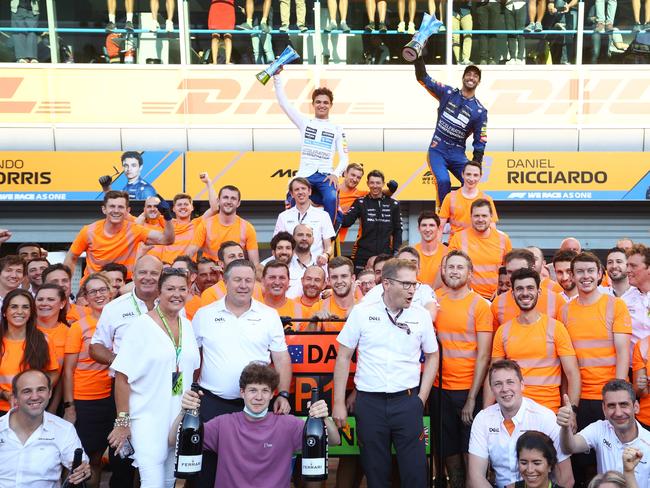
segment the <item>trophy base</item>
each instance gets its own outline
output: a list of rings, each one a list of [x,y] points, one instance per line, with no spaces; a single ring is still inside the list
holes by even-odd
[[[256,74],[257,81],[258,80],[261,84],[266,85],[270,79],[270,75],[265,71],[262,71]]]
[[[402,50],[402,58],[406,61],[412,63],[419,57],[419,52],[415,49],[409,46],[405,46]]]

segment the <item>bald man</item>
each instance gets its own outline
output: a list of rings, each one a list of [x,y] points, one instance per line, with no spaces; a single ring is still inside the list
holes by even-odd
[[[574,252],[578,254],[582,252],[582,248],[579,240],[573,237],[566,237],[561,243],[559,249],[561,251],[569,250]]]

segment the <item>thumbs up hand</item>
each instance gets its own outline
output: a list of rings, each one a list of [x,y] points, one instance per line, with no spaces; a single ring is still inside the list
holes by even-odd
[[[563,398],[563,403],[562,407],[558,410],[556,422],[562,427],[572,427],[574,415],[571,402],[568,395],[564,393]]]

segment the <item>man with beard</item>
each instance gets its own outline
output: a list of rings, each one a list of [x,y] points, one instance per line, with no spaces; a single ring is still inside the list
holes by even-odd
[[[272,237],[270,242],[271,256],[267,258],[260,263],[262,266],[265,265],[272,260],[283,262],[288,265],[292,259],[296,245],[295,239],[293,237],[289,232],[282,231]]]
[[[562,448],[566,453],[582,453],[594,450],[597,458],[598,474],[612,470],[623,472],[623,451],[627,448],[634,449],[638,458],[642,458],[642,462],[637,464],[634,473],[639,488],[650,488],[650,464],[647,460],[650,456],[650,432],[643,428],[634,416],[639,413],[639,405],[632,385],[624,379],[609,380],[603,387],[601,408],[605,419],[595,421],[574,434],[575,418],[569,399],[565,396],[564,405],[557,414],[557,422],[561,427],[560,437]]]
[[[314,231],[308,224],[297,224],[293,230],[293,238],[295,243],[295,247],[291,259],[288,263],[290,274],[290,287],[288,293],[289,297],[296,297],[300,295],[301,279],[307,267],[315,265],[323,266],[326,262],[315,252],[313,252],[314,238]]]
[[[462,88],[458,89],[433,80],[427,73],[424,60],[420,56],[414,63],[416,79],[439,103],[437,123],[428,151],[428,163],[435,178],[437,189],[437,206],[441,205],[447,195],[451,190],[450,172],[463,184],[462,170],[467,162],[465,151],[467,138],[473,134],[473,161],[481,165],[487,141],[487,110],[475,97],[475,92],[481,80],[481,71],[477,66],[471,65],[465,68],[462,79]]]
[[[514,298],[514,294],[511,292],[498,295],[493,301],[491,307],[494,318],[494,329],[516,317],[520,310]],[[540,281],[540,293],[536,303],[536,310],[541,313],[546,315],[551,318],[558,319],[561,308],[566,302],[561,295],[552,291],[546,285],[543,288]],[[509,282],[513,273],[520,269],[524,269],[534,270],[535,262],[534,254],[528,249],[512,249],[504,258],[506,272]],[[539,271],[535,270],[539,275]]]
[[[624,250],[617,247],[609,250],[606,259],[606,270],[611,286],[607,287],[601,287],[602,292],[616,297],[620,297],[626,304],[632,321],[632,330],[631,347],[632,351],[637,342],[650,334],[650,316],[648,313],[648,301],[647,294],[642,293],[639,289],[631,284],[628,275],[627,267],[628,259]]]
[[[471,285],[474,290],[486,299],[491,299],[497,290],[498,282],[498,270],[505,256],[512,248],[509,236],[492,225],[492,208],[489,201],[485,199],[478,199],[471,204],[471,227],[455,234],[450,241],[449,250],[461,250],[467,253],[472,261],[474,269]]]
[[[630,316],[624,301],[619,298],[602,294],[598,289],[598,283],[602,277],[602,263],[593,253],[583,252],[575,257],[571,263],[571,273],[578,292],[578,297],[565,305],[561,312],[561,319],[568,331],[574,346],[580,369],[582,387],[579,404],[576,409],[578,429],[582,429],[593,422],[603,419],[602,401],[602,388],[612,378],[626,379],[628,375],[630,352],[630,342],[632,330]],[[595,473],[595,458],[580,454],[574,458],[574,475],[578,484],[587,482]]]
[[[246,220],[237,215],[237,210],[241,203],[241,192],[236,186],[226,185],[220,189],[218,194],[219,210],[217,214],[203,219],[197,228],[191,243],[185,250],[185,254],[193,256],[199,249],[203,249],[203,256],[216,259],[215,251],[219,249],[220,245],[226,241],[233,241],[239,244],[246,252],[250,261],[257,265],[259,261],[259,254],[256,233],[254,227]]]
[[[567,390],[573,405],[578,405],[581,391],[580,374],[574,348],[565,326],[560,322],[539,311],[537,305],[541,292],[539,275],[534,269],[522,268],[511,273],[511,292],[519,312],[517,316],[501,325],[495,334],[492,351],[492,361],[507,359],[515,361],[520,365],[526,386],[524,395],[556,412],[561,407],[560,389],[562,373],[567,377]]]
[[[435,320],[435,327],[442,348],[441,384],[436,379],[431,399],[433,410],[433,418],[442,418],[442,432],[435,428],[436,445],[440,445],[440,436],[443,440],[441,455],[444,459],[451,488],[465,488],[465,473],[471,426],[474,417],[481,409],[482,403],[479,395],[489,364],[493,331],[492,326],[492,316],[488,304],[483,298],[468,287],[472,272],[472,263],[468,255],[461,251],[452,251],[443,259],[442,279],[447,291],[439,298],[440,308]]]
[[[577,254],[573,251],[567,250],[559,250],[554,256],[552,262],[558,284],[562,287],[563,291],[561,294],[564,299],[568,302],[576,298],[578,294],[576,286],[571,273],[571,263]]]
[[[301,317],[311,317],[321,309],[321,293],[325,286],[326,277],[325,272],[321,267],[313,265],[308,267],[305,271],[301,279],[301,296],[293,298],[302,306]],[[301,323],[295,328],[304,329],[305,324]]]

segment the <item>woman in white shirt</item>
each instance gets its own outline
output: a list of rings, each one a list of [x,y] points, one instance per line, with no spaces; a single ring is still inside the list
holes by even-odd
[[[167,268],[162,272],[159,282],[159,303],[153,310],[133,321],[128,327],[117,356],[110,367],[115,371],[115,398],[118,414],[113,431],[109,435],[109,442],[119,453],[129,436],[135,452],[131,455],[140,472],[141,488],[170,488],[174,486],[174,450],[167,445],[167,433],[180,408],[182,393],[190,388],[195,370],[200,367],[200,356],[190,322],[180,315],[189,289],[188,275],[185,269]]]

